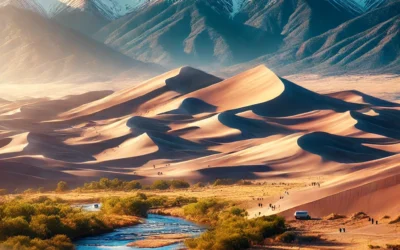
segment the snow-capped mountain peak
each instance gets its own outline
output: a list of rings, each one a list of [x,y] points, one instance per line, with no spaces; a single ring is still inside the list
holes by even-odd
[[[336,6],[339,8],[341,8],[353,13],[358,14],[366,12],[380,5],[387,0],[328,0],[331,2]]]
[[[116,19],[146,6],[162,1],[170,1],[171,3],[179,1],[191,1],[189,0],[0,0],[0,7],[9,4],[34,11],[46,16],[51,17],[65,10],[78,9],[85,10],[90,9],[94,9],[100,13],[106,18],[110,20]],[[327,0],[338,8],[357,14],[363,13],[372,9],[380,5],[387,0]],[[232,18],[236,16],[240,11],[255,0],[216,0],[208,2],[211,4],[216,4],[218,9],[226,13]],[[270,0],[265,4],[272,5],[278,1],[276,0]],[[202,0],[206,2],[210,0]]]

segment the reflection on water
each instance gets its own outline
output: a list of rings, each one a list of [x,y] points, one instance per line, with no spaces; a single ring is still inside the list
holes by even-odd
[[[78,250],[102,250],[107,249],[130,250],[134,249],[151,250],[147,248],[126,247],[127,244],[135,241],[143,239],[147,236],[174,233],[181,233],[199,235],[204,229],[204,228],[188,221],[179,218],[156,215],[149,215],[145,222],[145,223],[130,227],[118,229],[113,232],[93,237],[88,237],[75,242],[76,248]],[[174,250],[181,249],[184,245],[181,243],[164,247],[156,248],[152,248],[150,249],[165,250]]]

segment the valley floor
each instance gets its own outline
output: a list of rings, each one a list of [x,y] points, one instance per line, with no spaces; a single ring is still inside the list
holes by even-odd
[[[400,75],[355,75],[333,76],[305,75],[290,75],[290,76],[283,77],[313,91],[321,93],[329,93],[347,90],[353,90],[360,91],[366,94],[376,96],[376,97],[392,101],[400,101]]]
[[[292,216],[284,213],[290,230],[306,238],[312,238],[309,242],[303,242],[300,244],[276,244],[276,240],[268,243],[268,247],[264,246],[256,249],[369,249],[369,245],[374,246],[380,246],[381,249],[385,249],[387,244],[395,245],[400,244],[400,223],[390,224],[388,223],[396,217],[394,215],[387,218],[377,217],[374,219],[380,221],[378,225],[372,225],[368,218],[355,218],[350,214],[338,219],[330,220],[328,214],[320,217],[313,216],[313,220],[294,220]],[[272,214],[269,208],[269,204],[276,204],[280,197],[283,193],[289,196],[305,189],[310,189],[310,181],[323,181],[319,177],[307,179],[301,179],[291,182],[269,182],[259,181],[249,185],[209,186],[202,188],[196,188],[192,187],[188,189],[159,191],[151,190],[143,190],[139,191],[149,195],[160,195],[170,197],[184,196],[188,197],[205,198],[215,198],[229,201],[233,201],[239,206],[247,209],[250,217],[257,217],[259,211],[263,211],[262,215]],[[133,195],[137,192],[110,191],[84,192],[72,191],[64,193],[55,193],[51,192],[39,194],[24,194],[25,198],[36,198],[40,196],[57,197],[65,200],[72,204],[81,204],[91,202],[99,202],[101,198],[113,196],[125,197]],[[165,213],[180,216],[182,212],[180,208],[160,209]],[[279,214],[285,207],[279,207],[274,212]],[[338,228],[346,228],[346,233],[340,233]],[[2,198],[11,199],[14,195],[10,195]],[[259,203],[263,204],[263,208],[259,208]]]

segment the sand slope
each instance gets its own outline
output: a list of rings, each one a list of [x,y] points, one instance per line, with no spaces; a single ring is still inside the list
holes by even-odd
[[[318,94],[280,77],[264,66],[260,66],[224,80],[190,67],[179,68],[124,90],[115,92],[94,92],[59,100],[35,99],[17,102],[0,101],[0,168],[5,174],[0,176],[4,187],[13,188],[18,187],[20,175],[28,176],[26,181],[35,186],[45,186],[48,180],[55,181],[66,178],[73,183],[80,183],[105,176],[112,178],[153,180],[160,178],[182,178],[192,181],[211,181],[217,178],[282,180],[292,180],[315,177],[326,181],[318,188],[310,186],[274,202],[280,206],[280,211],[262,210],[264,214],[282,212],[290,216],[295,209],[308,209],[318,217],[333,212],[350,214],[360,209],[373,214],[395,213],[400,204],[389,200],[399,190],[400,116],[399,104],[390,102],[351,90],[325,94]],[[10,171],[15,164],[20,166]]]

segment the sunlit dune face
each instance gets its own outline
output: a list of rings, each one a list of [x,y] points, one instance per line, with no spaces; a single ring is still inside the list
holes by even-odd
[[[400,117],[400,104],[376,98],[361,92],[344,90],[323,94],[311,91],[280,77],[264,66],[260,66],[227,79],[221,79],[202,71],[188,67],[179,68],[133,85],[126,81],[113,91],[86,92],[102,85],[98,83],[79,86],[80,95],[69,95],[62,98],[27,98],[18,101],[0,100],[0,163],[7,171],[17,163],[21,165],[8,178],[16,178],[19,174],[28,175],[30,184],[35,185],[41,180],[68,178],[79,183],[82,179],[117,176],[124,178],[142,178],[148,181],[160,178],[182,178],[192,181],[209,181],[217,178],[283,180],[293,180],[318,177],[328,179],[319,192],[306,188],[290,199],[278,201],[288,212],[303,206],[310,210],[315,202],[328,210],[331,206],[347,213],[359,208],[355,205],[344,208],[331,205],[331,199],[350,196],[367,206],[372,211],[377,211],[375,206],[364,204],[365,194],[374,196],[377,189],[385,195],[391,195],[398,185],[394,176],[399,171],[398,158],[400,151],[400,128],[397,121]],[[36,89],[37,93],[75,91],[79,89],[63,90],[66,85],[47,85],[43,92]],[[390,182],[382,182],[386,177]]]

